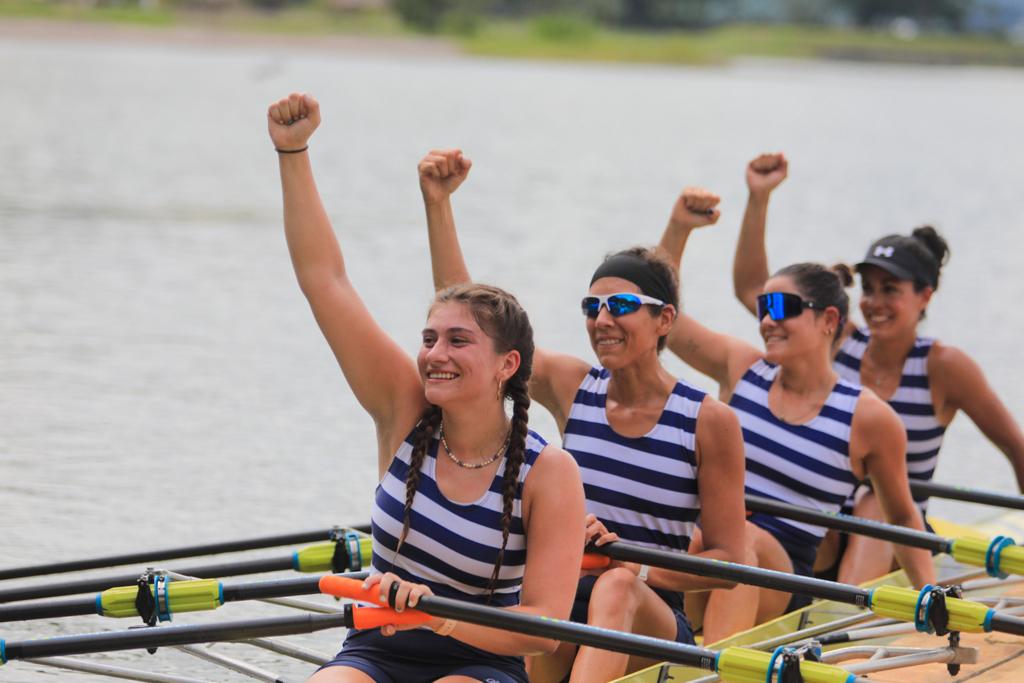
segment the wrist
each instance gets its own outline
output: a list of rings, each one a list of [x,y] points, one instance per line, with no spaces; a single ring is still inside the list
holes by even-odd
[[[767,205],[771,194],[771,189],[757,189],[759,190],[749,189],[748,204],[763,205]]]
[[[449,204],[450,194],[440,198],[428,198],[425,194],[423,198],[425,207],[429,210],[430,209],[442,208]]]
[[[690,224],[673,218],[670,218],[668,226],[671,230],[688,234],[690,232],[694,230],[696,226]]]
[[[452,619],[438,619],[439,623],[430,625],[431,630],[436,634],[440,636],[448,636],[451,634],[458,622]]]

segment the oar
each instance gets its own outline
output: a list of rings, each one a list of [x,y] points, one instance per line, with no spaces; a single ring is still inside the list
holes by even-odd
[[[933,482],[910,480],[910,489],[914,494],[976,503],[999,507],[1024,510],[1024,496],[941,484]]]
[[[225,584],[214,579],[169,581],[164,585],[150,584],[146,587],[150,597],[141,596],[162,621],[168,621],[171,614],[213,610],[228,602],[271,599],[319,593],[320,576],[314,576],[231,584]],[[123,618],[140,616],[139,605],[140,591],[137,585],[110,588],[93,596],[78,598],[0,605],[0,623],[98,614],[106,617]],[[368,572],[351,572],[338,575],[363,580]]]
[[[761,497],[746,495],[746,506],[749,510],[882,539],[901,544],[949,554],[961,563],[985,568],[991,576],[1005,577],[1010,574],[1024,574],[1024,546],[1017,546],[1010,537],[998,536],[991,539],[965,538],[950,539],[934,534],[851,516],[808,509]]]
[[[494,628],[685,665],[716,672],[726,683],[748,683],[752,681],[790,680],[777,665],[782,665],[779,654],[739,648],[728,648],[718,652],[695,646],[644,636],[476,604],[430,595],[421,597],[416,608],[402,613],[418,612]],[[380,599],[379,589],[363,590],[361,582],[338,576],[324,576],[319,587],[324,593],[380,605],[383,612],[389,603]],[[809,661],[798,661],[782,667],[799,666],[798,676],[806,683],[868,683],[867,679],[861,679],[838,667]],[[788,670],[790,677],[798,672]]]
[[[806,683],[871,683],[837,667],[810,661],[788,662],[776,654],[731,647],[720,652],[640,635],[626,633],[479,605],[437,596],[424,596],[415,610],[410,609],[399,613],[387,608],[346,606],[344,613],[255,619],[214,624],[204,624],[140,629],[12,642],[0,641],[0,664],[13,660],[222,641],[231,641],[314,632],[337,627],[372,629],[385,624],[423,624],[432,615],[532,635],[693,666],[716,672],[727,682],[744,683],[770,679],[769,672],[785,667],[788,672],[778,671],[779,681],[785,673],[797,673],[788,667],[799,667],[799,674]],[[346,589],[328,583],[323,591],[336,595],[344,593]],[[361,581],[353,581],[355,590],[361,590]]]
[[[26,566],[4,569],[0,569],[0,580],[35,576],[117,566],[127,564],[138,564],[214,554],[242,551],[314,542],[333,538],[343,528],[334,528],[294,533],[173,548],[94,558]],[[369,533],[369,524],[345,528],[365,533]]]
[[[203,579],[230,576],[237,576],[277,571],[292,570],[309,573],[319,573],[341,569],[359,570],[370,563],[371,541],[367,536],[359,540],[359,557],[350,551],[347,541],[321,543],[306,547],[286,556],[175,568],[167,571]],[[96,592],[136,583],[140,572],[92,578],[60,583],[46,583],[0,589],[0,603],[37,599]]]
[[[599,547],[589,547],[588,552],[600,553],[616,560],[638,563],[703,576],[716,578],[870,608],[875,614],[913,623],[922,631],[937,630],[941,631],[982,632],[997,631],[1024,636],[1024,619],[1002,614],[980,603],[939,595],[940,590],[929,585],[919,590],[890,586],[868,589],[841,583],[698,557],[682,553],[649,548],[614,541]],[[942,624],[940,603],[944,605],[948,620]]]
[[[244,620],[214,624],[200,624],[134,629],[82,635],[63,636],[34,640],[7,642],[0,640],[0,665],[11,660],[93,653],[130,649],[242,640],[309,633],[332,628],[372,628],[391,623],[422,623],[427,620],[421,615],[396,614],[391,610],[382,610],[378,608],[360,608],[348,605],[344,612],[335,614],[317,614]]]
[[[920,591],[890,586],[870,590],[850,585],[676,553],[620,543],[613,543],[594,549],[596,553],[616,559],[641,563],[704,576],[708,576],[867,607],[881,615],[919,624],[920,630],[945,629],[946,624],[930,619],[931,605],[941,602],[949,616],[949,630],[976,632],[998,631],[1024,636],[1024,619],[1003,615],[983,604],[938,595],[930,585]],[[214,609],[229,601],[273,598],[315,593],[316,578],[296,578],[232,585],[226,585],[214,580],[174,581],[148,587],[148,593],[140,594],[138,586],[112,588],[91,598],[37,604],[11,605],[0,608],[0,622],[98,613],[110,617],[129,617],[140,615],[139,597],[150,603],[147,609],[164,619],[173,613]],[[590,552],[585,558],[584,566],[590,568],[601,566],[603,558]]]

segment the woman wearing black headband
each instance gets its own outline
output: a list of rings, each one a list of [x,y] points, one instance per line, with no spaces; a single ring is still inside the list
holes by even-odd
[[[653,250],[637,248],[611,255],[596,270],[582,304],[588,334],[599,364],[537,348],[529,388],[531,396],[552,412],[564,437],[564,445],[580,466],[589,510],[586,538],[601,544],[617,539],[678,551],[687,551],[698,514],[702,525],[702,556],[729,561],[744,561],[742,441],[736,417],[726,406],[672,376],[660,363],[659,354],[676,317],[678,294],[674,269]],[[606,571],[582,577],[572,618],[599,626],[687,642],[694,638],[683,612],[682,591],[729,586],[723,582],[642,566],[614,562]],[[470,163],[456,149],[428,153],[418,168],[426,208],[435,285],[438,289],[470,280],[458,241],[449,198],[468,173]],[[572,666],[572,681],[606,681],[647,663],[611,652],[563,645],[553,657],[535,658],[530,670],[532,681],[559,681]]]
[[[746,492],[829,513],[838,512],[861,478],[872,475],[888,522],[923,530],[923,522],[910,497],[903,461],[905,434],[893,409],[858,385],[841,379],[832,368],[832,345],[848,313],[848,298],[840,275],[818,264],[801,262],[776,272],[756,298],[764,347],[763,352],[740,339],[709,330],[688,315],[677,320],[667,344],[682,360],[720,383],[720,395],[736,411],[743,429],[746,461]],[[754,513],[747,524],[747,543],[760,567],[810,576],[817,548],[826,532],[821,526]],[[709,631],[709,621],[726,614],[745,613],[760,622],[806,603],[775,591],[761,590],[751,599],[737,600],[735,593],[712,591],[705,614],[705,638],[711,643],[722,633]],[[687,188],[676,204],[660,245],[678,263],[692,228],[716,222],[717,212],[698,224],[693,218],[696,209],[714,208],[719,198],[702,190]],[[898,551],[899,560],[916,586],[934,581],[934,570],[928,552],[903,546]]]
[[[889,403],[899,415],[907,431],[907,469],[911,481],[931,481],[945,430],[959,410],[963,410],[986,436],[1011,462],[1020,490],[1024,492],[1024,433],[987,381],[980,367],[963,351],[918,334],[918,326],[939,283],[940,272],[950,253],[945,241],[930,225],[917,228],[909,235],[889,235],[874,242],[856,268],[862,283],[860,306],[866,326],[847,325],[836,349],[834,367],[841,376],[864,385]],[[782,154],[764,154],[751,162],[747,171],[749,197],[734,261],[734,284],[737,297],[753,313],[756,296],[768,276],[764,234],[770,193],[787,177],[788,163]],[[838,579],[856,584],[887,572],[892,564],[893,544],[865,537],[832,534],[821,550],[816,569],[827,570],[838,563]],[[862,488],[846,508],[857,516],[880,519],[877,496]],[[927,511],[928,496],[915,493],[915,501],[923,514]]]

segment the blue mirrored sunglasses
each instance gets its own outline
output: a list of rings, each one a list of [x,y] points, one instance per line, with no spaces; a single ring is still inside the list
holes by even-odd
[[[617,293],[608,295],[592,295],[584,297],[581,304],[584,315],[589,318],[597,318],[602,306],[606,306],[610,314],[614,317],[618,317],[635,312],[643,305],[665,306],[664,302],[658,299],[641,294],[629,293]]]
[[[779,321],[801,315],[804,309],[814,309],[821,310],[823,307],[813,302],[802,299],[799,295],[791,293],[773,292],[757,295],[757,312],[759,321],[767,315],[774,321]]]

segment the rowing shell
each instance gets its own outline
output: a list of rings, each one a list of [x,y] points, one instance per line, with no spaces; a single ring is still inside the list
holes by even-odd
[[[877,636],[823,647],[826,659],[844,649],[851,658],[840,662],[844,666],[872,667],[868,659],[874,654],[879,671],[859,670],[878,682],[921,683],[951,683],[968,680],[972,683],[1019,683],[1024,680],[1024,640],[996,633],[961,634],[958,650],[950,650],[948,638],[916,632],[910,624],[897,633],[885,633],[882,628]],[[867,629],[883,622],[855,606],[831,601],[819,601],[713,645],[715,651],[732,645],[768,650],[855,629]],[[1011,609],[1024,604],[1024,580],[1011,578],[1003,581],[991,579],[975,568],[959,564],[946,554],[935,557],[938,579],[963,584],[968,593],[964,597],[974,599],[986,598],[1006,600],[1001,609]],[[1012,512],[972,527],[963,527],[939,520],[930,520],[941,535],[986,537],[1000,534],[1024,539],[1024,512]],[[716,680],[705,671],[683,666],[660,664],[619,679],[616,683],[682,683]],[[865,585],[871,587],[885,584],[910,586],[904,573],[899,571]],[[961,662],[958,674],[952,677],[943,661],[954,656]],[[922,662],[906,668],[892,668],[898,655]]]

